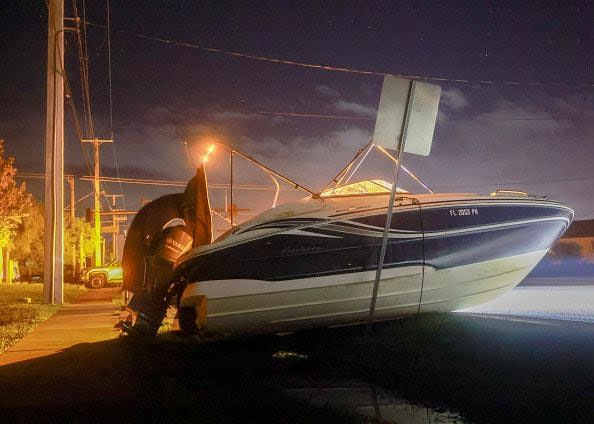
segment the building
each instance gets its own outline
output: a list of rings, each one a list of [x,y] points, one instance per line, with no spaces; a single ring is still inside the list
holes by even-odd
[[[594,264],[594,220],[579,220],[573,222],[560,240],[553,246],[551,256],[558,260],[568,259],[572,257],[582,263],[589,263]]]

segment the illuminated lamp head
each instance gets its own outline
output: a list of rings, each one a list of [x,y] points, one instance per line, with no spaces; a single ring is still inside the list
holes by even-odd
[[[215,149],[215,145],[214,143],[209,146],[207,151],[205,155],[203,156],[202,161],[203,165],[204,163],[205,165],[209,158],[209,156]]]

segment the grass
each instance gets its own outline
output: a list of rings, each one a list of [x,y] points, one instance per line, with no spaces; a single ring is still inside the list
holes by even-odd
[[[59,307],[55,305],[49,305],[43,304],[43,284],[14,283],[16,284],[0,284],[0,355],[7,350],[28,333],[36,326],[50,317],[57,311]],[[75,285],[64,285],[64,303],[70,303],[85,291],[84,287]],[[31,298],[31,304],[25,303],[25,298]]]

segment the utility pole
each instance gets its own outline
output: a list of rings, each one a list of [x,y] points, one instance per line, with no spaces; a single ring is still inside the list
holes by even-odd
[[[75,183],[74,176],[70,175],[66,178],[69,184],[70,192],[70,223],[72,229],[75,225]],[[79,271],[79,267],[77,263],[77,243],[71,240],[68,242],[72,243],[71,264],[72,262],[72,278],[74,282]]]
[[[69,183],[70,193],[70,216],[73,223],[74,223],[75,215],[75,183],[74,176],[70,175],[69,175],[67,179],[68,183]]]
[[[234,226],[234,218],[232,204],[233,206],[233,164],[234,152],[232,149],[230,152],[230,200],[231,208],[229,212],[230,214],[230,218],[231,228],[235,227]]]
[[[112,254],[114,261],[117,257],[117,236],[119,233],[119,220],[115,213],[112,216],[112,224],[114,228],[115,233],[112,233]],[[113,212],[117,211],[116,210],[116,198],[122,198],[125,196],[122,194],[112,194],[108,195],[104,195],[111,198],[111,207]]]
[[[45,171],[45,187],[44,191],[45,207],[44,284],[44,302],[50,304],[63,304],[63,260],[64,248],[63,231],[64,189],[63,178],[64,170],[63,166],[64,130],[64,85],[63,72],[61,68],[64,61],[64,7],[63,0],[48,0],[48,43],[46,118]]]
[[[94,148],[94,177],[93,181],[94,185],[94,242],[95,266],[100,266],[103,264],[102,257],[101,229],[100,212],[101,208],[100,203],[100,161],[99,148],[102,143],[111,143],[114,141],[110,139],[99,139],[95,138],[93,139],[82,139],[81,142],[86,143],[92,143]]]
[[[225,195],[224,200],[225,200],[224,204],[225,216],[227,219],[229,214],[228,203],[228,192],[229,191],[225,190]],[[234,226],[229,218],[229,223],[231,228]]]

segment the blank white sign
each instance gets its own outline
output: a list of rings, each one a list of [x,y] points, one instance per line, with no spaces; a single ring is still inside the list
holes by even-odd
[[[406,114],[407,104],[409,94],[412,81],[387,75],[384,78],[377,115],[373,139],[373,143],[387,148],[397,150],[399,147]]]
[[[412,102],[410,103],[409,118],[406,126],[404,152],[425,156],[430,154],[440,98],[441,92],[441,87],[436,85],[423,82],[412,81]]]
[[[400,149],[400,143],[404,142],[404,152],[425,156],[429,155],[431,147],[441,92],[441,87],[423,82],[400,78],[387,75],[384,79],[376,121],[373,140],[375,144],[392,149]]]

